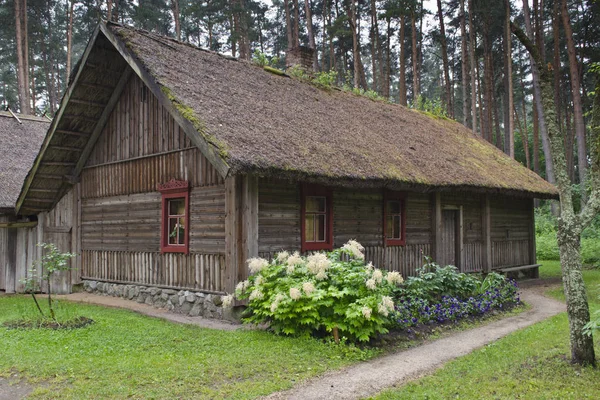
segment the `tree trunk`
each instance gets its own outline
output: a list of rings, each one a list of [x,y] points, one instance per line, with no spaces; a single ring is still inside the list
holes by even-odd
[[[291,17],[291,14],[289,4],[289,0],[284,0],[285,18],[286,22],[287,44],[287,49],[291,49],[295,47],[294,40]]]
[[[300,45],[299,38],[299,9],[298,0],[293,0],[294,16],[293,26],[292,33],[292,37],[294,45],[292,48],[298,47]]]
[[[407,99],[406,76],[406,53],[405,30],[406,24],[404,15],[400,15],[400,22],[399,41],[400,49],[399,64],[400,68],[399,75],[399,104],[406,106],[407,104]]]
[[[112,9],[113,7],[112,0],[107,0],[107,21],[112,21]]]
[[[510,0],[505,0],[505,14],[506,12],[505,26],[505,103],[506,113],[504,139],[504,152],[514,159],[515,158],[514,139],[514,126],[513,111],[514,107],[513,102],[513,86],[512,63],[512,47],[510,27]]]
[[[547,117],[544,113],[544,109],[542,103],[540,80],[540,72],[530,53],[530,58],[532,69],[533,82],[535,105],[537,113],[538,124],[542,139],[542,147],[545,155],[546,175],[546,179],[553,184],[555,180],[552,156],[550,156],[550,143],[547,128]],[[523,0],[523,10],[527,35],[530,39],[534,37],[531,22],[528,3],[528,0]]]
[[[416,106],[420,93],[419,82],[418,59],[417,35],[416,22],[416,13],[414,9],[411,13],[411,17],[412,55],[412,61],[413,83],[413,102]]]
[[[382,83],[383,78],[380,67],[379,69],[377,65],[381,66],[382,61],[380,57],[379,47],[380,38],[378,26],[376,4],[375,0],[370,0],[371,24],[371,52],[373,75],[373,88],[376,92],[381,93]]]
[[[391,70],[391,48],[390,50],[391,42],[391,33],[392,35],[391,26],[391,18],[387,17],[387,24],[386,47],[386,66],[384,74],[384,80],[383,91],[382,95],[386,100],[390,98]]]
[[[596,365],[593,342],[593,337],[583,334],[583,327],[590,319],[589,309],[584,281],[581,269],[582,265],[580,250],[580,238],[582,231],[600,209],[600,154],[594,151],[595,171],[595,183],[590,200],[578,215],[574,213],[572,186],[568,176],[562,138],[558,130],[556,119],[556,107],[553,96],[553,69],[545,66],[545,61],[541,56],[538,49],[522,30],[513,24],[510,25],[513,32],[528,50],[540,73],[540,82],[542,99],[551,146],[551,152],[556,174],[556,182],[560,196],[560,215],[557,234],[561,263],[564,289],[567,305],[567,312],[569,320],[572,363]],[[600,127],[594,127],[597,134],[594,150],[600,150]],[[597,93],[593,111],[597,111],[600,118],[600,93]],[[600,90],[600,78],[596,87]]]
[[[75,0],[70,0],[68,15],[67,36],[67,43],[66,66],[66,82],[69,82],[72,66],[72,44],[73,22],[73,16]]]
[[[467,63],[468,58],[467,47],[467,39],[465,13],[464,0],[460,0],[460,12],[459,16],[460,20],[461,38],[461,70],[462,86],[461,84],[462,98],[463,125],[468,127],[469,115],[469,110],[468,106],[469,100],[467,97],[468,76]]]
[[[179,0],[171,0],[171,8],[175,27],[175,31],[176,39],[180,41],[181,39],[180,13]]]
[[[31,114],[29,90],[29,78],[27,35],[26,25],[27,23],[26,17],[27,9],[26,0],[15,0],[15,11],[17,58],[17,75],[20,112],[24,114]]]
[[[469,24],[469,45],[470,57],[469,55],[470,62],[471,94],[471,103],[472,125],[473,134],[477,134],[477,101],[476,70],[475,50],[476,44],[475,35],[473,21],[473,0],[468,0]]]
[[[577,140],[578,168],[579,179],[582,189],[581,193],[583,198],[588,198],[585,189],[584,191],[587,166],[586,135],[583,115],[582,102],[580,91],[581,86],[580,81],[580,70],[576,52],[570,20],[568,12],[566,0],[562,0],[561,5],[561,11],[567,46],[569,61],[570,78],[573,102],[573,109],[575,132]]]
[[[529,148],[527,131],[526,122],[526,116],[524,113],[525,128],[520,120],[518,112],[516,108],[513,103],[513,110],[516,121],[520,134],[522,140],[522,144],[524,151],[526,162],[526,167],[530,170],[530,161]]]
[[[443,66],[445,86],[445,94],[444,101],[446,106],[446,110],[449,115],[452,119],[454,115],[453,110],[451,88],[451,84],[449,70],[449,66],[446,37],[444,20],[443,13],[442,4],[441,0],[437,0],[438,14],[438,19],[439,19],[441,38],[440,36],[441,45]]]
[[[314,35],[313,30],[313,25],[311,5],[310,0],[305,0],[305,4],[306,20],[309,45],[309,46],[313,51],[313,71],[317,72],[319,70],[318,63],[318,54],[316,50],[316,44]]]
[[[358,88],[362,87],[365,91],[367,89],[366,84],[364,77],[364,71],[360,57],[360,49],[359,34],[357,31],[357,20],[356,5],[355,0],[350,0],[349,3],[348,15],[348,19],[352,33],[353,41],[353,47],[352,51],[353,55],[354,79],[354,87]]]
[[[537,100],[534,92],[533,101],[534,99],[533,110],[533,152],[534,172],[540,175],[539,144],[539,117],[537,111],[537,106],[536,108]]]

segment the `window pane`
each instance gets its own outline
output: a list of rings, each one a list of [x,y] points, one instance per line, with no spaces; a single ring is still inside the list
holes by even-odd
[[[183,198],[175,198],[177,199],[172,199],[168,200],[169,202],[169,215],[185,215],[185,199]]]
[[[314,219],[314,215],[310,214],[305,216],[305,241],[308,242],[313,242],[315,241],[315,237],[314,233],[315,229]]]
[[[397,215],[393,217],[393,238],[396,239],[401,239],[401,217],[398,215]]]
[[[317,217],[317,225],[316,227],[317,231],[316,233],[317,237],[317,241],[323,242],[327,239],[325,239],[326,235],[326,215],[323,214],[315,216]]]
[[[394,219],[392,215],[387,215],[386,220],[386,237],[389,238],[393,238],[394,233],[393,228],[393,219]]]
[[[179,222],[178,231],[178,244],[183,245],[185,244],[185,219],[183,218],[178,218],[178,224]]]
[[[169,218],[169,229],[168,233],[169,239],[169,244],[177,244],[178,242],[178,219],[176,218]]]
[[[400,201],[388,201],[388,208],[387,213],[390,214],[400,214],[401,212]]]
[[[326,197],[308,196],[306,198],[306,212],[325,212],[326,210]]]

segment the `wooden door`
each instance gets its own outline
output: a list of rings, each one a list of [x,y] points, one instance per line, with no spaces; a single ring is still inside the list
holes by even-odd
[[[444,210],[442,213],[442,217],[441,248],[442,252],[441,257],[439,257],[438,263],[443,266],[448,265],[457,265],[457,230],[458,210]]]

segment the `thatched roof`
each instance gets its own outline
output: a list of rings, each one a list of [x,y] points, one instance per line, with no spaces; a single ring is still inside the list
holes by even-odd
[[[86,50],[32,171],[25,183],[18,205],[34,211],[54,205],[29,201],[28,188],[49,184],[35,177],[43,167],[46,175],[74,177],[81,171],[103,124],[102,119],[128,70],[138,74],[200,149],[223,176],[244,173],[251,173],[347,185],[436,190],[452,189],[510,193],[538,197],[557,197],[556,188],[456,122],[434,118],[404,107],[373,100],[334,89],[325,90],[299,80],[269,72],[258,66],[143,31],[110,23],[100,25]],[[47,197],[56,202],[69,187],[70,178],[55,182],[56,195]],[[52,147],[64,146],[68,139],[72,152],[51,151]],[[94,85],[106,91],[94,90]]]
[[[47,131],[50,121],[45,118],[16,114],[21,123],[8,112],[0,111],[0,209],[13,210],[24,180],[27,173],[31,167],[35,158],[39,151],[41,143]]]
[[[373,100],[337,90],[323,90],[295,79],[270,73],[258,67],[172,40],[118,25],[110,25],[110,29],[121,39],[162,87],[167,88],[171,98],[189,108],[200,123],[206,137],[218,147],[231,169],[230,173],[251,172],[321,177],[335,181],[377,181],[391,185],[395,182],[420,186],[496,189],[550,196],[557,195],[555,187],[504,154],[496,148],[456,122],[434,118],[404,107]]]

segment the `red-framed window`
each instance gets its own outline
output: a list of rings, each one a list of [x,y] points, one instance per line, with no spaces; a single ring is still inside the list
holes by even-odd
[[[333,216],[332,193],[331,189],[326,188],[314,185],[303,185],[302,190],[301,221],[301,231],[302,251],[321,250],[333,250]]]
[[[172,180],[166,183],[158,185],[158,190],[162,195],[162,210],[161,233],[161,252],[175,252],[189,254],[189,181],[184,181]]]
[[[406,242],[406,229],[405,196],[401,193],[384,191],[383,212],[384,244],[387,246],[403,246]]]

